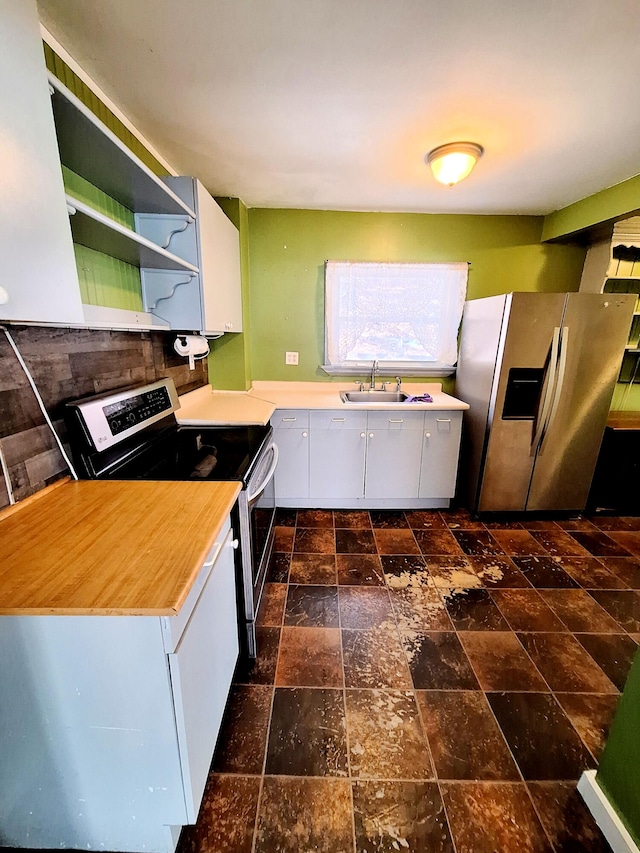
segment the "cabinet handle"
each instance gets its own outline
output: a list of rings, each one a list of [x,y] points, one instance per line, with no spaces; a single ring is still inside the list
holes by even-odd
[[[235,551],[239,546],[239,541],[237,538],[230,541],[230,547],[234,549]]]
[[[446,423],[450,424],[451,423],[451,419],[436,419],[436,423]]]
[[[346,419],[344,418],[331,418],[332,422],[345,422]]]
[[[369,438],[373,438],[374,437],[374,433],[369,433]]]
[[[302,433],[302,437],[306,438],[308,435],[308,434],[306,431]]]
[[[403,419],[389,419],[389,423],[403,423]]]
[[[216,543],[212,552],[207,560],[203,563],[202,568],[207,568],[211,567],[214,563],[221,549],[222,545],[221,543]]]
[[[429,432],[425,432],[425,436],[426,438],[430,438],[431,437],[431,433]]]
[[[364,438],[365,436],[366,438],[366,434],[363,431],[361,434],[360,432],[360,437]]]
[[[284,418],[284,417],[280,420],[283,422],[294,422],[298,419],[295,417],[290,417]]]

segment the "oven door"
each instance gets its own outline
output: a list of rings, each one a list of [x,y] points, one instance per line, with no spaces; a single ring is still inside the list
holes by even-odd
[[[261,597],[273,544],[275,510],[275,498],[274,475],[278,460],[278,447],[272,440],[263,451],[248,482],[239,497],[238,504],[240,528],[244,607],[247,632],[247,649],[250,657],[255,657],[256,652],[255,637],[255,620]]]

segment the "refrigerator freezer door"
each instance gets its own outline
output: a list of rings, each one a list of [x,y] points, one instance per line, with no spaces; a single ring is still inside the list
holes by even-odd
[[[505,307],[510,300],[510,295],[502,294],[497,296],[468,301],[464,308],[460,340],[460,350],[456,375],[456,394],[471,406],[464,416],[464,438],[460,468],[460,487],[468,507],[476,509],[478,489],[481,477],[492,390],[501,338],[501,331],[505,314]]]
[[[559,370],[549,422],[540,443],[526,506],[526,510],[582,510],[585,506],[599,450],[613,392],[633,315],[636,296],[630,295],[570,293],[566,299],[566,306],[562,322],[561,353]]]
[[[541,409],[545,400],[549,403],[548,412],[552,403],[553,386],[549,387],[550,377],[554,378],[557,365],[552,358],[552,343],[555,329],[561,325],[565,294],[545,294],[518,292],[511,295],[506,307],[508,314],[505,335],[503,330],[503,345],[499,353],[489,412],[489,431],[484,468],[477,507],[478,512],[507,511],[524,511],[527,507],[527,499],[535,458],[534,439],[539,430]],[[541,376],[536,410],[525,408],[517,418],[511,414],[510,395],[516,377],[520,377],[524,368],[532,370],[532,377]]]

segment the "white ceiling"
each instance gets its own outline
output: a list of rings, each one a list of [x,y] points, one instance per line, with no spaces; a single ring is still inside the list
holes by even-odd
[[[43,24],[180,173],[197,175],[214,194],[239,196],[250,206],[461,213],[546,213],[640,173],[640,1],[628,0],[252,0],[38,0]],[[486,150],[471,176],[453,189],[436,184],[422,158],[432,147],[455,140],[478,141]]]

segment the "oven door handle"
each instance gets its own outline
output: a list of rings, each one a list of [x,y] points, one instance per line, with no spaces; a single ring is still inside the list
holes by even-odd
[[[250,504],[259,497],[265,489],[274,475],[278,461],[279,455],[278,446],[273,442],[270,447],[273,449],[273,460],[268,473],[256,490],[248,494],[247,500]]]

